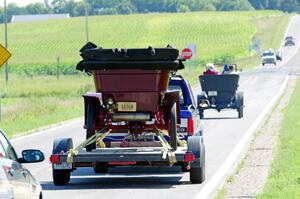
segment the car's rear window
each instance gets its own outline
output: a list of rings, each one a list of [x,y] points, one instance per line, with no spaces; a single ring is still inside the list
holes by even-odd
[[[272,52],[267,52],[263,53],[263,56],[273,56],[275,54]]]
[[[185,98],[183,94],[182,89],[180,85],[170,85],[169,83],[168,89],[171,91],[179,91],[180,99],[180,105],[184,106],[185,104]]]

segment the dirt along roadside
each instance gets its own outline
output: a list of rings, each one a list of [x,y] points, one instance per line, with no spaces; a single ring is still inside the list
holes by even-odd
[[[297,82],[297,77],[290,77],[285,93],[274,110],[269,116],[262,128],[257,132],[252,141],[244,159],[238,167],[236,172],[231,176],[229,176],[223,188],[219,193],[217,198],[233,199],[231,198],[255,198],[262,192],[268,177],[270,167],[273,160],[280,131],[281,123],[283,119],[283,114],[282,110],[287,106],[290,98],[293,92]]]

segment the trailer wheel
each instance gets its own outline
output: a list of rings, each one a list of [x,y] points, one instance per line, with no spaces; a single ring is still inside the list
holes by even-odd
[[[60,186],[68,184],[70,180],[71,170],[60,170],[54,169],[54,167],[52,164],[52,173],[53,181],[56,186]],[[62,151],[66,153],[68,151],[72,148],[73,148],[73,143],[71,138],[65,138],[61,139],[58,139],[54,140],[52,153],[54,154],[58,154],[62,152]]]
[[[95,134],[94,125],[93,127],[94,121],[94,115],[95,117],[94,111],[95,113],[94,105],[93,103],[89,103],[88,105],[87,112],[86,131],[86,139],[87,139],[94,135]],[[86,151],[90,152],[91,151],[96,148],[96,143],[93,143],[86,146]]]
[[[105,162],[101,163],[96,163],[95,167],[94,168],[94,172],[97,173],[107,173],[109,168],[108,167],[108,163],[103,163]]]
[[[200,183],[204,182],[205,178],[205,148],[201,136],[192,136],[188,137],[188,151],[192,151],[195,156],[196,159],[193,163],[192,161],[190,172],[190,179],[191,183]]]
[[[176,130],[177,122],[177,116],[176,103],[174,102],[171,107],[170,116],[169,128],[170,140],[170,144],[173,150],[177,150],[177,128]]]

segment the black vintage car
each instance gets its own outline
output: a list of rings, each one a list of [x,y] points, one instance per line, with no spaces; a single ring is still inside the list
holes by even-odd
[[[214,109],[219,112],[223,109],[236,109],[238,113],[238,118],[242,118],[243,116],[244,103],[243,96],[243,92],[238,92],[239,74],[225,74],[223,75],[203,75],[199,76],[199,78],[202,90],[200,94],[197,97],[197,101],[199,114],[201,119],[204,118],[204,110],[209,109]]]
[[[295,39],[291,36],[287,36],[285,39],[284,47],[285,46],[294,46],[295,44]]]

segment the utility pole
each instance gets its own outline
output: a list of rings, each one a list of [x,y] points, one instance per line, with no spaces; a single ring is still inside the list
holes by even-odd
[[[89,38],[88,23],[88,3],[86,3],[85,6],[85,24],[86,34],[86,38],[87,42],[89,42]]]
[[[4,15],[5,31],[5,47],[7,50],[8,46],[8,40],[7,36],[8,38],[7,29],[7,7],[6,0],[4,0]],[[7,63],[6,61],[5,66],[6,82],[8,82],[8,61]]]

